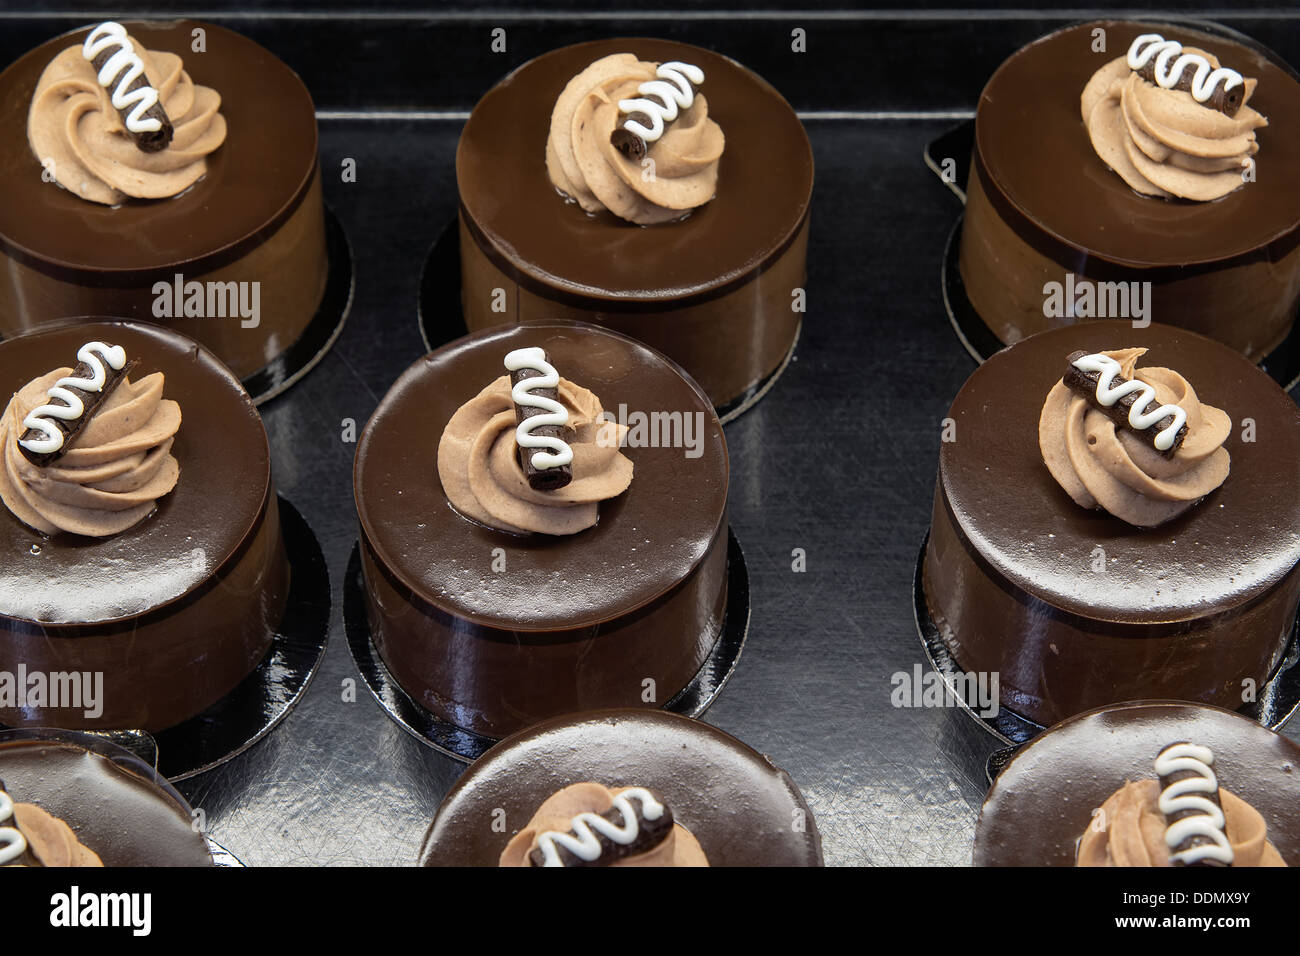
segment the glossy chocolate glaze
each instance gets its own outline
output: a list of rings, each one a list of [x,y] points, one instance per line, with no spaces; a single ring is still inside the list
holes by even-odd
[[[164,396],[179,403],[183,421],[172,451],[180,465],[180,483],[143,522],[119,535],[97,540],[62,534],[47,538],[24,525],[0,507],[0,671],[15,673],[21,663],[30,671],[101,671],[104,675],[104,713],[97,721],[85,717],[80,709],[0,709],[4,724],[166,728],[204,709],[245,677],[265,653],[287,597],[289,572],[270,472],[269,446],[260,416],[233,374],[207,350],[171,331],[141,324],[87,320],[0,343],[0,395],[7,397],[36,376],[74,362],[78,347],[94,339],[120,345],[139,362],[136,378],[159,370],[166,376]]]
[[[1191,741],[1213,749],[1215,772],[1221,785],[1254,806],[1267,822],[1268,838],[1290,866],[1300,865],[1300,748],[1287,739],[1239,715],[1216,708],[1172,701],[1137,701],[1091,711],[1057,725],[1027,744],[996,778],[980,814],[972,859],[976,866],[1075,866],[1076,842],[1092,822],[1092,812],[1127,781],[1156,777],[1152,764],[1158,752],[1172,742]]]
[[[678,820],[697,838],[711,866],[822,866],[821,838],[812,814],[794,781],[759,752],[714,727],[670,713],[640,710],[606,710],[571,715],[543,722],[501,742],[470,767],[445,797],[425,837],[419,859],[424,866],[497,866],[502,850],[548,796],[570,784],[592,780],[610,786],[643,786],[662,796]],[[498,833],[493,823],[505,811],[505,831]]]
[[[1181,330],[1154,325],[1144,330],[1100,321],[1043,333],[996,354],[973,374],[952,404],[957,439],[942,447],[934,512],[923,577],[928,607],[959,663],[967,670],[1000,673],[1002,704],[1044,725],[1109,702],[1158,695],[1240,707],[1243,679],[1263,684],[1278,662],[1293,629],[1300,596],[1300,500],[1290,491],[1300,484],[1300,410],[1265,374],[1227,347]],[[1225,445],[1231,456],[1231,472],[1222,486],[1182,516],[1156,529],[1136,529],[1101,511],[1083,509],[1074,503],[1046,469],[1038,444],[1038,422],[1044,399],[1075,348],[1091,351],[1138,346],[1150,348],[1138,366],[1167,366],[1186,376],[1201,400],[1225,410],[1235,423]],[[1254,419],[1257,441],[1243,441],[1243,420]],[[1104,549],[1106,573],[1092,571],[1097,547]]]
[[[239,317],[180,320],[176,325],[216,350],[242,377],[252,373],[297,339],[319,305],[327,264],[317,162],[317,131],[312,101],[301,81],[287,66],[258,44],[222,27],[192,21],[126,22],[131,34],[151,49],[178,52],[195,82],[217,89],[230,132],[225,143],[208,158],[207,176],[179,196],[158,200],[131,200],[112,208],[84,200],[41,177],[42,169],[30,149],[26,133],[28,109],[39,75],[57,53],[84,40],[88,27],[53,39],[22,57],[0,75],[0,259],[8,266],[0,288],[0,334],[10,335],[52,318],[89,312],[152,319],[155,283],[182,273],[186,280],[263,282],[262,315],[258,328],[241,328]],[[191,52],[193,29],[206,30],[206,52]]]
[[[729,468],[724,436],[706,396],[670,362],[641,344],[589,326],[554,324],[496,328],[455,341],[420,360],[399,378],[372,417],[358,445],[354,477],[373,640],[394,677],[421,705],[463,727],[491,736],[504,736],[536,720],[571,710],[640,703],[645,678],[656,681],[655,705],[662,705],[691,680],[720,634],[726,595],[726,502]],[[514,535],[480,526],[451,509],[437,476],[437,448],[442,431],[456,409],[505,371],[502,362],[509,350],[541,345],[562,375],[595,392],[607,411],[678,412],[703,415],[702,455],[688,459],[683,448],[626,448],[634,467],[632,485],[621,497],[601,503],[599,524],[575,536]],[[493,571],[494,549],[503,550],[506,571]]]
[[[33,803],[67,823],[84,845],[93,850],[107,867],[132,866],[212,866],[212,859],[203,836],[193,829],[188,807],[155,783],[101,755],[71,744],[40,741],[0,742],[0,776],[15,802]]]
[[[464,308],[470,327],[558,316],[592,321],[641,338],[684,365],[718,404],[725,404],[776,368],[794,342],[799,315],[791,311],[791,290],[803,285],[813,165],[809,141],[793,110],[771,86],[732,60],[700,48],[664,40],[615,38],[565,47],[529,61],[488,92],[477,105],[462,134],[456,159],[461,204]],[[593,61],[616,52],[631,52],[649,61],[683,60],[699,65],[707,75],[702,91],[726,138],[716,197],[682,221],[650,227],[631,225],[606,212],[590,216],[558,194],[546,174],[544,151],[554,102],[568,81]],[[507,312],[493,311],[492,291],[499,286],[507,291]],[[767,283],[755,284],[766,272],[774,272]]]
[[[1043,284],[1070,271],[1100,281],[1133,280],[1154,282],[1153,319],[1209,334],[1256,358],[1279,342],[1294,320],[1300,295],[1300,185],[1289,171],[1300,165],[1300,82],[1276,59],[1243,44],[1170,24],[1103,21],[1066,28],[1020,50],[1001,66],[986,86],[977,109],[975,153],[961,248],[961,271],[974,307],[1006,343],[1071,320],[1043,317]],[[1251,104],[1270,120],[1259,133],[1258,180],[1217,201],[1204,203],[1146,197],[1135,192],[1095,154],[1080,115],[1078,100],[1094,71],[1126,52],[1131,41],[1142,32],[1153,32],[1214,52],[1224,64],[1260,81]],[[1107,52],[1092,52],[1092,29],[1106,30]]]

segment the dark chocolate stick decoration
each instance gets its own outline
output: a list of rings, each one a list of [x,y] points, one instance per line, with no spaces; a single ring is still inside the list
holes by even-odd
[[[694,65],[674,61],[658,65],[656,72],[658,79],[642,83],[638,88],[639,98],[619,100],[618,109],[627,117],[611,134],[611,144],[629,159],[639,160],[645,156],[650,144],[656,141],[663,135],[666,125],[677,119],[680,110],[689,109],[694,102],[695,88],[704,82],[704,73]]]
[[[32,865],[36,863],[29,851],[28,842],[16,825],[13,800],[7,791],[3,780],[0,780],[0,867],[14,865]]]
[[[591,812],[581,813],[573,818],[568,832],[547,831],[539,835],[529,855],[530,866],[573,867],[606,866],[628,857],[646,852],[659,845],[673,831],[674,821],[672,811],[645,788],[629,788],[614,797],[612,806],[602,814]]]
[[[1171,859],[1176,865],[1229,866],[1234,861],[1234,852],[1226,834],[1226,818],[1222,808],[1217,778],[1212,768],[1215,756],[1209,748],[1186,742],[1178,742],[1164,747],[1154,761],[1161,789],[1158,805],[1168,824],[1164,838],[1171,852]]]
[[[517,423],[516,438],[521,466],[531,487],[539,491],[553,491],[564,487],[572,481],[573,450],[566,441],[568,418],[567,408],[558,401],[559,373],[549,362],[544,349],[533,347],[514,350],[505,357],[505,365],[511,374],[512,391]]]
[[[140,150],[151,153],[165,149],[173,139],[174,129],[161,102],[158,90],[150,85],[145,75],[144,64],[122,25],[108,20],[91,31],[83,46],[83,57],[91,63],[97,74],[98,83],[109,91],[112,104],[119,113],[127,133]]]
[[[72,373],[59,379],[47,392],[48,401],[32,410],[23,420],[25,430],[18,440],[20,451],[34,466],[46,467],[64,454],[69,443],[84,429],[100,406],[127,376],[136,363],[128,360],[122,347],[108,345],[102,342],[90,342],[80,348],[77,355],[78,363]]]
[[[1097,353],[1090,354],[1080,350],[1067,356],[1068,367],[1062,381],[1068,386],[1084,395],[1094,407],[1105,413],[1119,426],[1129,428],[1146,438],[1154,449],[1171,458],[1182,445],[1187,433],[1186,413],[1180,406],[1165,404],[1151,409],[1156,400],[1156,391],[1151,385],[1136,379],[1123,379],[1119,362],[1105,354]]]
[[[1237,71],[1221,67],[1215,70],[1203,55],[1183,52],[1182,44],[1172,40],[1165,40],[1160,34],[1143,34],[1135,39],[1129,49],[1127,57],[1128,67],[1150,82],[1163,88],[1188,91],[1197,102],[1231,117],[1235,116],[1244,101],[1245,86],[1243,77]]]

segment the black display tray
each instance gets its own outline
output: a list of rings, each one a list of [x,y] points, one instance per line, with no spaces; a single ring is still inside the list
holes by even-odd
[[[719,3],[680,17],[662,0],[614,9],[596,0],[566,0],[564,16],[536,9],[479,13],[434,0],[399,0],[400,17],[337,0],[302,5],[334,16],[287,15],[210,1],[207,16],[263,42],[304,76],[321,110],[321,158],[326,198],[351,243],[357,279],[351,315],[336,345],[308,376],[262,408],[271,435],[277,482],[317,533],[334,581],[342,582],[357,530],[350,480],[355,436],[399,373],[425,351],[416,315],[421,267],[440,230],[457,213],[453,158],[463,116],[487,86],[533,54],[586,38],[643,33],[676,37],[730,54],[765,76],[804,114],[817,165],[809,253],[809,308],[796,356],[768,396],[726,428],[732,463],[730,521],[747,552],[753,617],[743,659],[706,719],[768,755],[797,781],[817,818],[828,864],[969,864],[976,816],[987,787],[984,764],[999,744],[957,710],[894,707],[892,680],[928,663],[916,638],[911,589],[917,546],[929,525],[942,418],[975,364],[952,334],[937,281],[956,206],[918,159],[927,145],[970,111],[991,71],[1013,50],[1079,14],[953,11],[942,0],[922,0],[890,13],[791,10],[789,3]],[[337,599],[330,644],[316,679],[296,710],[255,748],[178,786],[207,816],[213,837],[246,864],[411,864],[439,802],[464,766],[412,738],[374,704],[350,658]],[[91,2],[18,0],[0,22],[0,63],[89,18],[49,13],[100,7]],[[1238,6],[1225,21],[1300,64],[1300,19],[1252,13],[1250,3]],[[491,30],[507,30],[507,53],[489,52]],[[790,51],[794,29],[807,31],[808,53]],[[343,160],[356,160],[356,183],[340,180]],[[153,0],[152,9],[179,11],[185,4]],[[1184,11],[1225,5],[1179,4]]]

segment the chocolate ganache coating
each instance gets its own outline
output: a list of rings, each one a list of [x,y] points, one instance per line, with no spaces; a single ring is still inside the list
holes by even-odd
[[[83,707],[21,707],[0,697],[0,724],[78,727],[163,729],[198,713],[233,688],[264,657],[287,600],[289,568],[281,534],[266,432],[256,408],[233,374],[211,352],[180,335],[157,326],[86,319],[0,343],[0,394],[7,395],[71,357],[88,340],[117,344],[139,362],[137,373],[164,372],[167,395],[183,409],[184,420],[171,448],[181,470],[175,489],[158,500],[156,511],[125,532],[97,539],[62,533],[46,538],[0,507],[0,672],[94,672],[103,674],[102,714],[88,718]]]
[[[1240,707],[1245,679],[1260,686],[1276,668],[1294,628],[1300,595],[1300,500],[1290,491],[1300,484],[1300,410],[1264,373],[1228,347],[1180,329],[1097,322],[1040,333],[994,355],[972,375],[951,406],[956,438],[942,445],[932,524],[922,572],[928,609],[958,662],[965,670],[999,674],[1002,705],[1044,725],[1113,701],[1160,696]],[[1142,364],[1172,368],[1193,384],[1200,400],[1223,409],[1233,424],[1224,444],[1233,461],[1227,479],[1194,507],[1157,528],[1136,528],[1104,511],[1080,507],[1058,483],[1044,462],[1037,435],[1044,399],[1062,375],[1065,357],[1079,348],[1091,354],[1116,347],[1147,348]]]
[[[353,478],[373,641],[399,685],[430,712],[474,732],[498,738],[553,714],[613,705],[661,706],[693,679],[719,636],[725,613],[728,459],[724,435],[706,395],[674,365],[646,346],[591,326],[564,323],[501,327],[472,334],[434,351],[407,370],[384,397],[359,441]],[[438,440],[455,411],[503,374],[505,354],[526,347],[541,347],[565,378],[597,394],[609,415],[625,415],[633,428],[623,451],[634,467],[630,488],[600,505],[597,525],[573,535],[513,534],[470,521],[452,508],[437,475]],[[695,448],[650,446],[651,430],[636,431],[636,416],[667,413],[693,430]],[[646,679],[655,681],[654,703],[642,702]]]
[[[1095,282],[1152,282],[1148,319],[1187,328],[1227,343],[1256,361],[1278,344],[1291,327],[1300,301],[1300,183],[1289,171],[1300,165],[1300,82],[1290,68],[1262,48],[1182,26],[1132,21],[1099,21],[1063,29],[1019,50],[991,77],[980,98],[975,125],[976,140],[959,256],[961,275],[972,305],[1003,343],[1011,343],[1041,330],[1088,319],[1044,315],[1044,284],[1063,281],[1067,272]],[[1165,199],[1138,194],[1096,154],[1080,114],[1080,97],[1092,74],[1127,51],[1134,38],[1150,32],[1214,54],[1223,64],[1259,81],[1249,105],[1267,117],[1268,125],[1258,131],[1259,151],[1255,179],[1212,203]],[[1093,29],[1105,30],[1106,51],[1094,51]]]
[[[241,378],[260,370],[301,335],[320,304],[327,268],[323,206],[317,157],[318,136],[312,99],[297,75],[262,46],[227,29],[210,24],[182,21],[123,23],[132,37],[149,50],[178,53],[195,83],[216,90],[228,129],[224,143],[205,158],[207,173],[179,195],[163,199],[128,199],[114,207],[89,201],[43,178],[43,168],[27,139],[28,111],[40,76],[56,55],[85,41],[89,27],[54,38],[21,57],[0,74],[0,312],[0,335],[10,336],[66,315],[97,314],[160,321],[212,348]],[[178,273],[187,281],[258,283],[260,323],[244,328],[240,315],[186,315],[174,301],[170,318],[156,311],[158,282],[173,284]],[[194,50],[195,30],[203,30],[204,50]]]
[[[0,741],[0,776],[14,802],[34,804],[67,824],[83,844],[95,853],[106,867],[143,866],[209,866],[214,865],[203,836],[194,829],[188,806],[179,795],[105,755],[69,742],[35,739]]]
[[[554,50],[523,65],[491,89],[476,106],[461,136],[456,162],[460,202],[463,304],[470,329],[508,322],[560,318],[589,321],[628,334],[664,352],[693,375],[717,406],[732,402],[778,367],[797,336],[800,314],[792,310],[792,291],[804,286],[808,217],[813,179],[812,152],[804,129],[788,103],[766,82],[732,60],[701,48],[667,40],[624,38],[583,43]],[[625,52],[649,62],[685,61],[702,69],[709,116],[725,131],[726,147],[719,162],[716,196],[680,220],[643,228],[605,211],[589,214],[557,193],[549,178],[544,154],[553,107],[568,82],[600,57]],[[501,312],[495,290],[505,289],[506,309]]]
[[[996,778],[984,803],[977,827],[973,855],[975,866],[1076,866],[1076,843],[1093,822],[1092,814],[1125,782],[1151,778],[1153,757],[1171,743],[1191,740],[1213,751],[1213,769],[1219,784],[1253,807],[1267,824],[1267,839],[1290,866],[1300,860],[1300,746],[1240,715],[1217,708],[1175,701],[1143,700],[1096,709],[1060,723],[1025,745]]]
[[[424,866],[497,866],[504,848],[546,799],[567,785],[591,780],[613,787],[639,786],[648,788],[672,808],[673,817],[696,837],[711,866],[822,866],[821,836],[813,815],[794,781],[763,755],[737,739],[705,723],[662,711],[611,709],[569,715],[545,721],[501,741],[467,770],[444,798],[425,837],[419,856]],[[504,810],[504,833],[492,825]]]

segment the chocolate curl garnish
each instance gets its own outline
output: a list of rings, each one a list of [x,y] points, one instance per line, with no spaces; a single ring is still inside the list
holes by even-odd
[[[109,21],[97,26],[88,37],[83,48],[83,56],[90,61],[100,82],[109,92],[113,105],[121,117],[126,133],[140,150],[149,153],[162,151],[170,144],[175,131],[162,104],[158,91],[148,82],[142,61],[121,24]],[[157,128],[145,129],[141,126],[151,126],[156,122]],[[112,72],[104,75],[112,61]]]
[[[1160,449],[1156,443],[1159,436],[1173,418],[1172,414],[1166,415],[1158,421],[1144,428],[1135,428],[1130,421],[1133,406],[1142,400],[1144,393],[1136,390],[1121,397],[1112,405],[1103,405],[1098,398],[1098,388],[1101,377],[1101,372],[1082,370],[1075,365],[1076,361],[1091,354],[1083,350],[1076,350],[1067,357],[1067,370],[1062,380],[1067,386],[1083,395],[1093,407],[1107,415],[1119,426],[1130,430],[1146,438],[1154,450],[1171,459],[1181,446],[1189,429],[1185,423],[1178,430],[1169,449]],[[1110,384],[1115,387],[1131,380],[1116,375]]]
[[[568,835],[579,840],[584,838],[597,840],[601,849],[595,859],[587,860],[573,852],[561,842],[554,840],[553,845],[563,867],[608,866],[625,858],[647,852],[662,843],[673,830],[674,818],[670,808],[661,803],[662,812],[656,819],[645,817],[643,801],[625,794],[619,795],[627,799],[619,801],[631,809],[637,828],[636,837],[630,843],[619,843],[580,816],[575,819],[575,826],[568,831]],[[598,816],[615,827],[625,829],[628,823],[623,809],[617,803]],[[539,847],[534,847],[529,854],[529,864],[534,867],[545,866],[546,853]]]
[[[88,343],[79,350],[77,366],[70,375],[62,377],[48,392],[48,401],[28,414],[22,423],[27,427],[18,440],[20,452],[36,467],[46,467],[61,457],[117,386],[123,382],[137,363],[135,359],[127,360],[119,347],[111,347],[101,343]],[[116,350],[122,359],[119,368],[106,358]],[[68,414],[79,405],[83,408],[79,415]],[[90,387],[102,377],[102,384],[97,388]]]
[[[556,387],[534,386],[526,390],[530,399],[540,400],[541,404],[513,402],[518,428],[537,438],[552,440],[553,444],[566,446],[570,430],[564,426],[555,424],[539,424],[529,427],[528,420],[537,416],[554,414],[556,409],[563,410]],[[562,464],[540,469],[534,463],[534,458],[542,449],[525,447],[521,444],[518,449],[520,464],[531,488],[540,491],[555,491],[568,485],[572,480],[572,464]],[[547,375],[546,371],[533,365],[526,365],[511,370],[512,393],[517,395],[516,388],[521,382]],[[540,349],[514,351],[507,358],[527,352],[539,353],[528,359],[539,358],[541,363],[548,363],[546,353]]]
[[[1214,755],[1208,749],[1184,741],[1168,745],[1161,750],[1155,761],[1160,787],[1159,808],[1165,816],[1168,830],[1185,821],[1197,818],[1192,824],[1183,824],[1179,829],[1187,832],[1175,843],[1170,843],[1171,858],[1176,865],[1203,866],[1231,866],[1234,854],[1226,835],[1226,818],[1223,811],[1217,780],[1211,767]],[[1187,860],[1184,854],[1191,854],[1195,859]]]
[[[611,134],[611,144],[621,153],[630,159],[638,161],[644,157],[648,150],[648,145],[644,139],[620,125]],[[635,113],[628,119],[636,119],[643,123],[649,123],[649,118],[640,113]]]
[[[693,102],[697,85],[703,82],[704,76],[697,66],[674,61],[659,65],[656,70],[657,79],[641,84],[638,90],[638,98],[619,101],[620,112],[626,117],[611,134],[610,143],[628,159],[639,160],[645,156],[649,148],[649,143],[662,137],[665,126],[677,119],[680,110],[689,109]]]
[[[1197,102],[1201,105],[1218,111],[1231,118],[1235,116],[1243,103],[1245,88],[1244,83],[1238,83],[1231,89],[1226,88],[1229,78],[1223,77],[1217,81],[1207,100]],[[1171,89],[1191,92],[1195,77],[1195,71],[1183,69]],[[1155,74],[1155,61],[1151,60],[1135,71],[1141,77],[1154,85],[1158,85]]]

